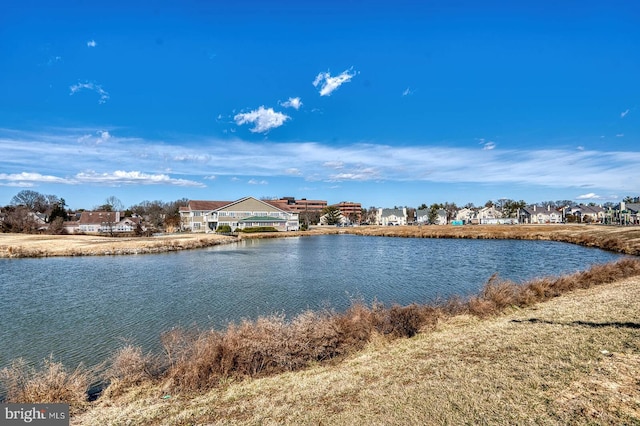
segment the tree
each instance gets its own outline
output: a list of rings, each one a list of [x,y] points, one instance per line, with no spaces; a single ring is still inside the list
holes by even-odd
[[[326,223],[329,225],[335,225],[339,223],[342,215],[338,207],[334,206],[327,206],[322,209],[322,214],[325,218]]]
[[[64,229],[64,220],[62,217],[58,216],[52,221],[50,223],[47,230],[47,233],[55,235],[67,234],[65,227]]]
[[[406,207],[408,222],[409,222],[413,223],[415,219],[416,215],[416,209],[412,207]]]
[[[442,208],[443,207],[442,205],[437,203],[433,203],[429,208],[428,219],[429,223],[432,224],[436,224],[437,222],[438,214],[438,210]]]
[[[116,197],[112,195],[106,198],[105,203],[102,207],[110,207],[107,209],[104,210],[106,211],[120,211],[124,210],[124,206],[122,202]]]
[[[0,222],[0,226],[3,232],[12,233],[35,233],[38,229],[38,224],[29,208],[23,205],[19,205],[17,206],[9,206],[5,214],[4,219]]]
[[[57,218],[61,218],[62,222],[68,219],[68,215],[65,209],[65,200],[61,198],[59,201],[54,204],[48,217],[48,222],[53,223]]]
[[[636,196],[637,197],[627,196],[623,199],[623,202],[628,203],[640,203],[640,197]]]
[[[484,207],[489,208],[494,206],[494,202],[490,200],[489,200],[485,203]]]
[[[36,191],[30,190],[22,190],[11,199],[11,205],[18,206],[22,206],[26,207],[29,211],[36,212],[44,212],[48,205],[46,196]]]
[[[447,218],[447,222],[450,222],[455,216],[457,212],[458,208],[456,204],[454,203],[445,202],[442,206],[442,207],[446,212]]]
[[[503,217],[508,218],[513,218],[517,217],[518,211],[526,206],[526,202],[524,200],[516,201],[509,199],[505,199],[502,205],[502,209]]]

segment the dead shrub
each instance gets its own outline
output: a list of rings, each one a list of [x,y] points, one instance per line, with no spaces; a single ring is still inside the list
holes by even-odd
[[[84,369],[81,365],[73,371],[67,371],[61,363],[55,361],[51,358],[45,359],[41,370],[37,370],[33,367],[27,365],[25,359],[19,358],[13,362],[11,366],[0,370],[0,381],[5,389],[7,402],[22,403],[68,403],[75,409],[82,407],[86,403],[91,377],[90,371]]]
[[[111,389],[116,382],[119,388],[125,388],[130,386],[137,385],[147,380],[153,379],[159,375],[159,362],[150,354],[145,355],[140,347],[128,344],[116,352],[111,358],[110,366],[104,374],[105,378],[110,384]]]
[[[394,337],[414,337],[426,322],[426,310],[422,307],[416,304],[405,306],[395,305],[387,309],[379,309],[377,312],[378,316],[377,327],[378,332],[385,335],[391,335]]]
[[[220,378],[220,367],[223,356],[222,335],[214,330],[196,335],[178,329],[174,329],[163,335],[162,342],[169,361],[169,366],[166,377],[171,380],[176,387],[194,389],[204,389],[213,385],[216,378]]]
[[[229,325],[225,331],[204,331],[175,329],[161,335],[167,366],[164,378],[175,387],[195,390],[210,388],[230,378],[254,377],[305,368],[314,363],[341,357],[361,350],[374,339],[384,336],[391,338],[411,337],[427,327],[434,327],[441,318],[467,313],[481,317],[499,314],[510,306],[523,307],[549,299],[578,288],[584,288],[634,275],[640,275],[640,261],[627,259],[611,265],[595,266],[587,271],[558,278],[541,278],[522,285],[507,281],[500,281],[496,275],[492,276],[478,295],[465,300],[456,295],[442,302],[425,305],[392,306],[388,308],[375,302],[371,308],[357,301],[343,313],[328,311],[317,312],[307,311],[288,321],[282,314]],[[139,349],[131,347],[121,353],[120,376],[142,379],[149,373],[146,361]]]

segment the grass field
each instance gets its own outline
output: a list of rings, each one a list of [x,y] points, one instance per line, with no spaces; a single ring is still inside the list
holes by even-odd
[[[40,372],[26,369],[18,363],[0,373],[0,380],[14,401],[70,401],[73,425],[316,424],[640,424],[640,260],[627,259],[564,277],[534,280],[524,285],[490,281],[479,295],[466,300],[451,299],[437,306],[377,307],[355,306],[346,312],[329,314],[310,312],[287,322],[276,316],[235,325],[226,330],[205,330],[196,333],[178,329],[161,337],[165,352],[161,357],[144,354],[137,347],[126,347],[114,356],[106,373],[110,384],[96,402],[86,402],[86,391],[94,373],[83,369],[69,371],[49,359]],[[325,228],[300,233],[254,234],[240,238],[265,238],[332,233],[431,238],[505,238],[564,241],[631,254],[640,254],[640,228],[569,225],[567,226],[442,226]],[[185,249],[227,242],[224,236],[193,234],[145,239],[118,239],[83,236],[25,236],[0,234],[0,250],[21,256],[124,254]]]
[[[0,234],[0,258],[42,257],[53,256],[119,255],[157,253],[180,250],[201,248],[233,241],[236,238],[212,234],[176,234],[154,237],[114,237],[87,235],[42,235],[20,234]]]

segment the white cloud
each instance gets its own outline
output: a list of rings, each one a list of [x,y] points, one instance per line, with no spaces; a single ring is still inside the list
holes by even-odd
[[[248,184],[257,185],[265,185],[269,183],[265,180],[261,180],[251,179],[248,182]]]
[[[331,182],[340,181],[365,181],[376,180],[380,179],[380,173],[375,167],[371,167],[355,170],[352,172],[346,172],[330,175],[328,180]]]
[[[29,188],[31,188],[36,186],[32,183],[28,182],[13,182],[5,183],[0,181],[0,186],[7,187]]]
[[[620,117],[623,118],[628,114],[630,110],[628,109],[624,111],[620,114]]]
[[[6,181],[15,183],[19,182],[22,183],[26,182],[49,183],[69,183],[66,179],[54,176],[48,175],[43,175],[39,173],[25,172],[20,173],[16,173],[12,174],[0,173],[0,181]]]
[[[483,150],[491,150],[495,149],[496,145],[494,142],[490,141],[485,143],[484,142]]]
[[[98,173],[94,171],[81,172],[75,175],[75,180],[80,183],[87,183],[111,185],[128,185],[132,184],[149,185],[154,185],[158,184],[179,186],[204,187],[202,183],[194,181],[172,178],[165,174],[149,174],[138,171],[126,171],[118,170],[111,173]]]
[[[246,113],[242,113],[235,115],[234,119],[237,125],[241,125],[250,123],[255,125],[250,130],[251,132],[258,133],[265,133],[274,128],[282,126],[290,117],[285,114],[279,112],[275,112],[272,107],[267,109],[261,106],[256,110]]]
[[[109,140],[111,137],[110,133],[107,131],[98,131],[99,137],[100,135],[100,140],[101,142],[105,142]]]
[[[617,136],[615,137],[624,137],[624,134],[620,133],[615,135]]]
[[[94,91],[101,96],[100,97],[98,103],[103,105],[110,98],[109,94],[99,85],[92,83],[87,82],[83,83],[79,83],[75,85],[70,86],[70,96],[76,93],[79,91],[84,89]]]
[[[402,92],[402,96],[408,96],[413,94],[414,92],[408,87]]]
[[[580,195],[575,198],[578,200],[598,200],[602,198],[602,197],[594,193],[590,193],[586,194]]]
[[[77,140],[88,134],[93,141],[100,138],[95,129],[55,129],[50,133],[18,132],[0,128],[0,184],[39,183],[47,179],[54,184],[82,183],[96,185],[136,184],[140,185],[157,184],[202,186],[198,181],[174,179],[178,175],[205,182],[204,177],[214,176],[225,181],[233,177],[245,183],[250,179],[270,181],[274,178],[285,177],[312,182],[359,181],[385,182],[402,182],[463,183],[577,189],[582,192],[613,193],[638,191],[636,181],[630,177],[636,176],[640,157],[640,151],[607,151],[604,146],[599,150],[570,148],[526,150],[496,149],[484,151],[479,155],[477,145],[466,148],[434,145],[348,144],[335,145],[313,142],[248,142],[235,139],[231,150],[228,141],[208,138],[191,139],[189,144],[110,136],[108,143],[77,144]],[[109,170],[133,170],[137,172],[101,173]],[[162,174],[152,174],[160,169]]]
[[[349,82],[357,73],[351,68],[332,78],[329,72],[322,72],[318,74],[312,84],[316,87],[320,86],[319,90],[320,96],[328,96],[336,90],[343,84]]]
[[[299,109],[303,104],[300,97],[291,98],[291,96],[287,101],[283,102],[280,103],[280,105],[286,108],[294,108],[295,110],[299,110]]]
[[[96,41],[92,39],[93,40],[88,41],[87,44],[88,47],[92,47],[92,48],[97,46],[97,45]]]
[[[341,169],[344,167],[344,163],[340,161],[328,161],[324,163],[323,162],[323,166],[334,169]]]

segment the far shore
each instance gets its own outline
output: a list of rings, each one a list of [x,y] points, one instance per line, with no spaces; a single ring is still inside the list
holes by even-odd
[[[202,248],[235,242],[242,239],[296,237],[329,234],[352,234],[357,235],[415,238],[507,239],[544,240],[572,243],[632,255],[640,255],[640,227],[628,227],[593,225],[495,225],[433,226],[371,226],[337,227],[332,226],[316,227],[306,231],[248,234],[241,234],[237,237],[205,233],[180,233],[149,237],[113,237],[93,235],[54,235],[0,234],[0,258],[115,255],[148,254]]]

